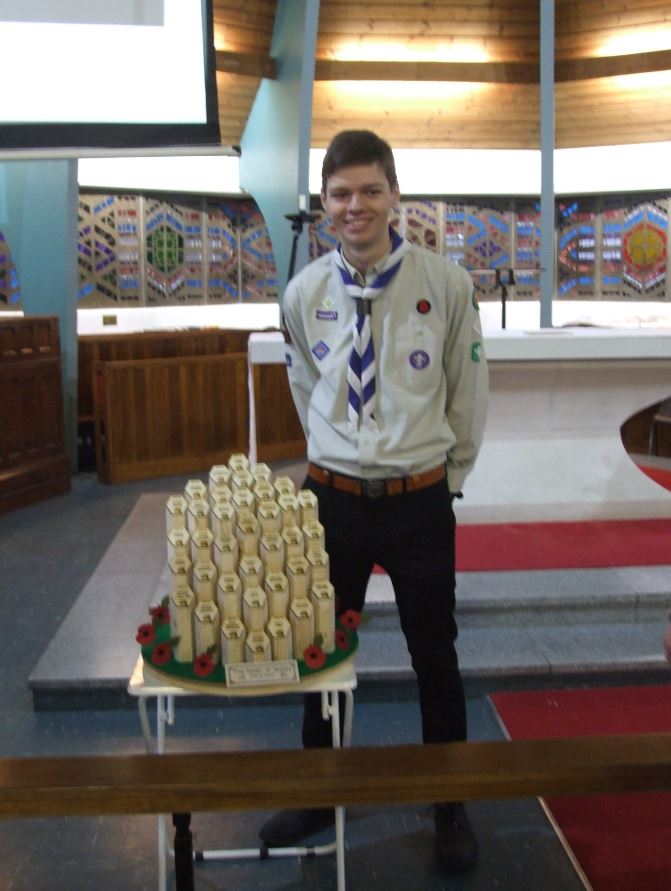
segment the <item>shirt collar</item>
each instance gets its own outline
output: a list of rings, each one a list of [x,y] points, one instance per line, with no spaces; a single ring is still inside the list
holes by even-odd
[[[391,247],[387,252],[372,265],[367,268],[365,278],[360,271],[352,265],[344,254],[341,250],[341,256],[344,264],[353,279],[359,284],[363,285],[367,279],[378,274],[391,252]]]

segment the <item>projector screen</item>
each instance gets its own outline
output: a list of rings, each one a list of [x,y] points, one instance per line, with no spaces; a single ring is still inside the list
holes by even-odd
[[[0,79],[3,95],[0,105],[0,152],[14,149],[74,149],[121,149],[220,144],[211,7],[211,0],[18,0],[0,0]]]

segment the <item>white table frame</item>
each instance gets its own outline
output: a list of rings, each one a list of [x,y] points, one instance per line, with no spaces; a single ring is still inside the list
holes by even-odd
[[[323,674],[302,680],[298,683],[266,687],[260,686],[245,688],[209,688],[205,683],[202,690],[188,689],[167,683],[144,669],[143,658],[139,657],[127,687],[129,694],[138,698],[139,717],[147,752],[160,755],[165,751],[166,727],[173,725],[175,720],[175,702],[179,697],[210,695],[236,698],[310,692],[321,693],[323,720],[331,720],[333,748],[350,745],[353,713],[353,691],[358,684],[352,660]],[[197,852],[193,855],[198,861],[236,859],[260,859],[312,855],[318,856],[336,852],[337,891],[345,891],[344,807],[335,807],[335,838],[333,842],[316,846],[269,848],[262,844],[256,848],[228,849]],[[175,853],[168,843],[166,815],[158,815],[158,891],[167,891],[167,859]],[[147,705],[149,698],[156,699],[156,734],[152,734]],[[339,692],[345,695],[345,708],[343,728],[341,737]]]

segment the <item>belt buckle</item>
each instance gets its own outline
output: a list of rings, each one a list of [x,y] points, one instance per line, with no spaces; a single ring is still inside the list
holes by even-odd
[[[386,494],[386,481],[383,479],[373,479],[369,480],[362,480],[362,494],[370,498],[378,498]]]

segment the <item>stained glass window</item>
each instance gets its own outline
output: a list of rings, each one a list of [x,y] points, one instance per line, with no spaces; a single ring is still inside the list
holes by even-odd
[[[272,247],[266,226],[261,214],[254,202],[242,202],[240,206],[240,258],[242,287],[241,296],[244,302],[259,302],[278,299],[278,280],[272,252]]]
[[[520,200],[515,202],[514,227],[515,244],[514,251],[515,286],[513,294],[517,300],[540,300],[540,203]]]
[[[181,201],[136,195],[82,194],[79,200],[80,306],[92,307],[277,301],[278,283],[268,232],[259,209],[252,201],[185,198]],[[669,198],[665,196],[584,196],[557,201],[557,299],[667,300]],[[438,252],[470,270],[480,299],[499,301],[502,292],[496,281],[497,269],[504,276],[514,268],[516,285],[507,292],[510,300],[539,300],[540,208],[537,200],[524,198],[468,199],[414,199],[402,201],[389,223],[411,241]],[[307,227],[311,260],[337,246],[337,233],[324,213],[318,210],[316,221]],[[17,303],[20,291],[4,239],[0,238],[0,304]]]
[[[667,271],[668,237],[668,200],[658,201],[649,200],[626,208],[623,213],[622,236],[622,274],[625,297],[647,300],[665,298]]]
[[[4,233],[0,230],[0,307],[10,310],[22,310],[20,287],[18,279],[8,244],[5,237]]]
[[[557,297],[561,299],[569,297],[581,299],[591,299],[595,297],[595,280],[597,243],[596,238],[596,199],[587,197],[558,202],[557,263]]]
[[[443,211],[442,202],[430,200],[404,201],[401,208],[401,229],[405,237],[410,241],[433,251],[441,252],[443,243],[442,235],[443,221]]]
[[[266,226],[254,202],[220,201],[188,198],[181,201],[144,196],[84,194],[80,195],[78,246],[80,284],[79,307],[87,307],[196,304],[278,300],[276,273]]]

